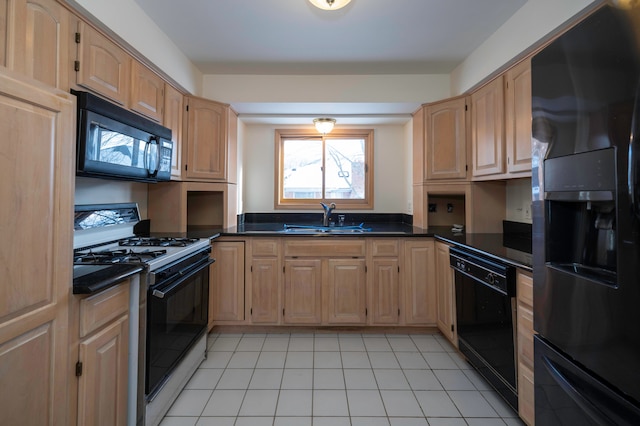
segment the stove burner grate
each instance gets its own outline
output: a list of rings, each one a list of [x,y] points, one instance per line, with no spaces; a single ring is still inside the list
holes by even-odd
[[[117,243],[121,246],[147,246],[170,247],[185,247],[200,240],[196,238],[183,238],[161,237],[133,237],[121,240]]]
[[[89,250],[89,252],[82,252],[74,254],[74,263],[98,264],[101,263],[124,263],[128,262],[133,263],[143,263],[147,261],[161,256],[166,254],[168,250],[147,250],[137,251],[129,249],[115,249],[113,250],[105,250],[97,251]]]

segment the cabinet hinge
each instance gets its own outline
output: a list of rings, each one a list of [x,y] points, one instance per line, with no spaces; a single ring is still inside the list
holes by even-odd
[[[78,72],[79,70],[80,72],[80,61],[76,60],[74,62],[74,71]]]
[[[285,268],[283,265],[282,272],[285,273]]]
[[[398,316],[400,316],[400,309],[398,309]]]
[[[189,111],[189,106],[188,103],[185,107],[187,112]]]
[[[250,308],[250,315],[252,315],[252,308]]]
[[[366,274],[368,270],[366,264],[365,267],[365,272]]]
[[[82,375],[83,371],[83,366],[82,362],[78,361],[76,364],[75,369],[75,374],[78,378],[79,377]]]
[[[368,316],[368,311],[366,307],[365,310],[365,316]]]
[[[400,273],[400,266],[398,266],[397,269],[398,269],[398,273]]]
[[[468,165],[465,165],[465,171],[468,171]]]
[[[75,43],[79,44],[81,41],[81,34],[78,32],[76,32],[75,35]]]
[[[283,307],[282,314],[284,318],[285,315],[285,310]]]
[[[451,327],[451,331],[454,332],[454,326],[452,323]]]
[[[188,169],[188,165],[186,163],[185,165],[185,171],[189,170]]]
[[[250,272],[253,272],[253,267],[251,264],[250,268]]]
[[[465,104],[465,111],[468,111],[468,105]]]

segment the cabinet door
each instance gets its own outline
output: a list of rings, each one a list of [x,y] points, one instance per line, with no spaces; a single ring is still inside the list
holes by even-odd
[[[321,259],[285,259],[285,268],[284,305],[284,322],[288,324],[320,324],[322,319],[321,314],[321,281],[322,283],[321,263]]]
[[[327,291],[327,306],[326,321],[329,324],[364,324],[366,321],[366,290],[365,259],[327,259],[327,275],[326,279]]]
[[[408,240],[405,243],[405,274],[404,278],[405,304],[405,312],[404,317],[407,324],[436,325],[436,300],[435,263],[433,240],[418,241]]]
[[[399,262],[397,257],[395,258],[376,258],[372,259],[371,283],[370,288],[371,293],[369,307],[370,324],[387,324],[389,325],[398,324],[399,318]]]
[[[100,331],[80,343],[80,351],[79,360],[82,364],[82,373],[79,379],[78,402],[78,425],[126,425],[127,412],[128,382],[128,315],[124,315]]]
[[[436,258],[437,301],[437,325],[439,329],[447,339],[456,345],[455,318],[454,273],[450,266],[449,255],[449,245],[439,242],[435,242]]]
[[[51,86],[67,91],[69,87],[68,72],[72,65],[69,54],[69,48],[71,33],[69,27],[70,13],[55,0],[18,0],[15,11],[13,58],[13,69]]]
[[[68,425],[68,334],[68,301],[72,279],[73,194],[74,166],[75,104],[72,95],[31,85],[31,79],[7,75],[0,71],[0,127],[3,133],[0,167],[0,234],[12,243],[0,246],[2,273],[0,295],[0,425]]]
[[[132,58],[131,63],[131,86],[130,109],[139,113],[157,122],[162,122],[163,117],[164,95],[164,91],[165,83],[158,75],[142,64]]]
[[[184,97],[180,92],[168,84],[165,84],[164,101],[164,114],[163,125],[171,129],[172,133],[173,148],[172,155],[171,176],[172,180],[180,180],[182,169],[182,132],[184,104]]]
[[[226,144],[228,109],[225,105],[199,98],[187,97],[187,111],[186,162],[185,166],[187,178],[214,180],[226,180],[226,168],[227,148]]]
[[[273,257],[267,258],[259,258],[253,257],[251,267],[251,317],[252,323],[264,323],[277,324],[280,317],[280,300],[279,287],[281,273],[278,258]]]
[[[217,260],[211,267],[210,313],[210,321],[244,321],[245,290],[244,269],[245,261],[244,242],[219,241],[213,244],[213,257]]]
[[[426,143],[425,156],[426,176],[427,180],[448,179],[463,179],[467,177],[466,134],[466,113],[465,109],[466,103],[465,98],[459,98],[428,106],[425,111],[425,139]]]
[[[15,10],[15,5],[17,0],[0,0],[0,66],[5,67],[9,67],[9,56],[11,52],[9,45],[11,39],[13,22],[12,11]]]
[[[507,169],[508,173],[531,171],[531,144],[532,130],[531,117],[532,113],[531,106],[531,76],[530,59],[527,59],[511,69],[506,74],[505,83],[506,87],[505,98],[505,119],[507,162]]]
[[[474,92],[471,96],[473,167],[473,176],[480,176],[504,173],[504,95],[503,80],[502,76]]]
[[[78,85],[94,91],[124,106],[128,105],[131,58],[126,52],[97,31],[83,22],[79,22],[79,45],[78,54],[79,68],[76,75]]]

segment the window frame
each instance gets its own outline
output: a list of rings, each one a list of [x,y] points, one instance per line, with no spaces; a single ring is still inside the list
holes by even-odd
[[[285,209],[318,210],[320,202],[327,203],[335,202],[340,210],[360,210],[373,209],[374,203],[374,172],[373,168],[374,152],[374,129],[335,129],[330,133],[326,135],[319,134],[317,131],[304,129],[275,129],[275,178],[274,209]],[[296,138],[316,138],[323,141],[323,149],[325,140],[336,139],[363,139],[365,143],[365,160],[364,198],[359,200],[353,199],[338,199],[334,198],[312,199],[283,199],[284,181],[283,177],[284,165],[284,154],[283,143],[285,139],[294,139]],[[324,163],[325,159],[323,156],[323,179],[325,171]]]

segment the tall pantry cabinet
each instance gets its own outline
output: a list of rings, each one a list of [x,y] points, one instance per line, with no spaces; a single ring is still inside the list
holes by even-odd
[[[71,94],[41,85],[29,78],[5,70],[0,72],[0,126],[2,130],[0,168],[0,234],[12,243],[0,246],[0,267],[3,281],[0,290],[0,425],[68,425],[68,301],[72,279],[72,257],[74,157],[74,129],[75,103]]]

